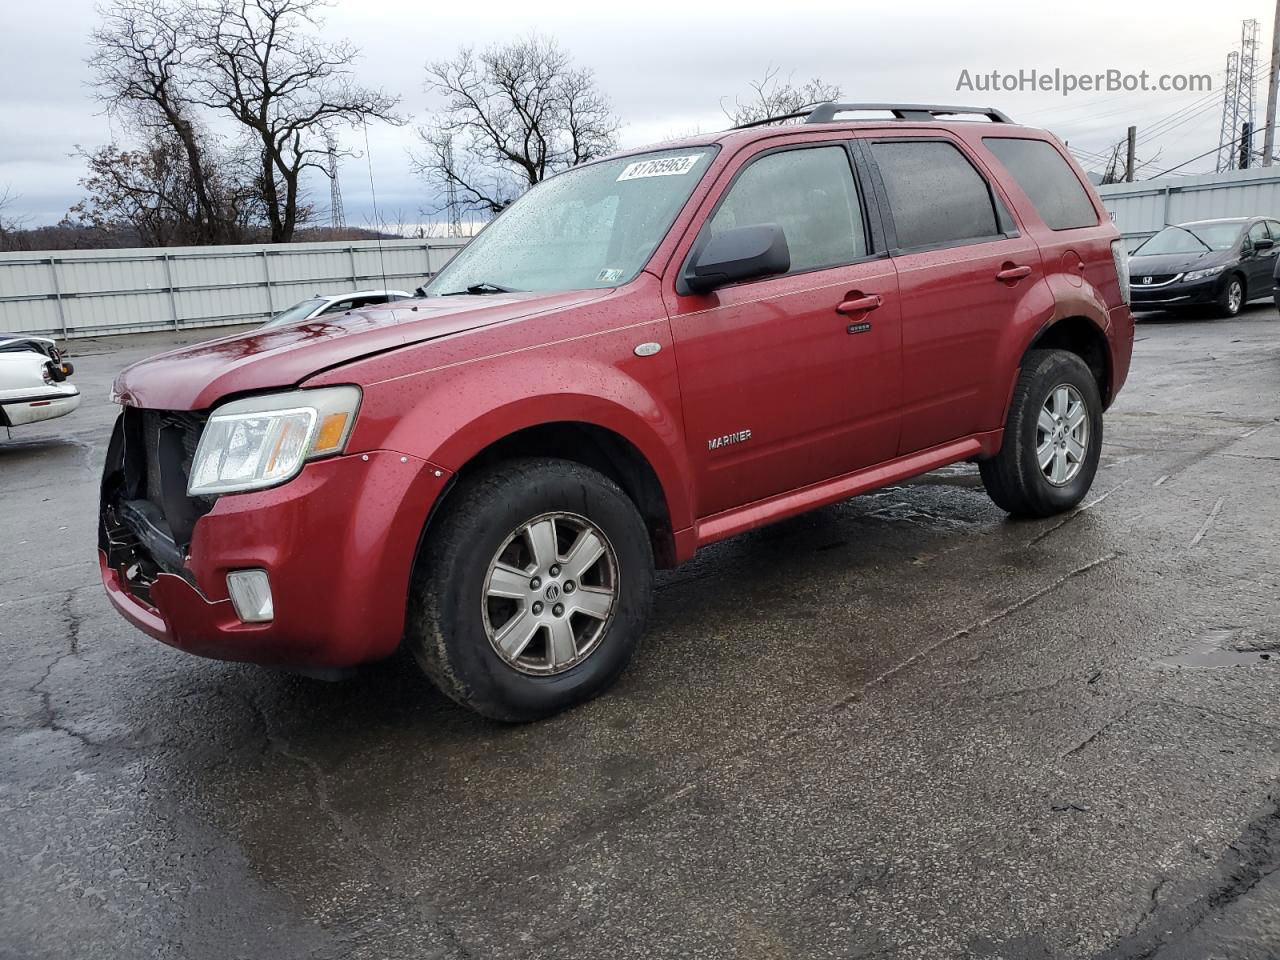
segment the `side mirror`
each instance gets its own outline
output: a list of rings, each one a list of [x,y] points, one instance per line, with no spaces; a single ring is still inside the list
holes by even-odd
[[[705,293],[729,284],[759,277],[786,273],[790,268],[790,255],[785,233],[778,224],[764,224],[729,229],[711,237],[697,254],[691,269],[684,278],[688,286],[694,293]]]
[[[1270,238],[1263,237],[1265,238],[1259,238],[1254,241],[1254,246],[1256,250],[1266,250],[1272,248],[1274,245],[1274,241]]]

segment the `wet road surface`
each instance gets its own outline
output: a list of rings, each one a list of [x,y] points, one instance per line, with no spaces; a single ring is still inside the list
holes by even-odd
[[[1254,307],[1232,322],[1152,318],[1139,325],[1132,377],[1107,419],[1103,463],[1090,498],[1070,516],[1011,523],[985,497],[973,467],[956,467],[712,547],[688,567],[662,575],[651,632],[631,669],[606,697],[543,724],[505,728],[468,715],[435,692],[407,660],[396,659],[336,684],[189,657],[145,638],[110,610],[95,573],[96,483],[114,410],[105,398],[115,370],[175,342],[157,335],[72,345],[84,407],[0,445],[0,957],[541,958],[697,957],[1272,958],[1280,951],[1280,321],[1271,307]]]

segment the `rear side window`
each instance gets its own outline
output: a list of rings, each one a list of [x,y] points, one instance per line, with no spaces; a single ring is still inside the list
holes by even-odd
[[[957,147],[944,141],[895,140],[874,142],[871,146],[887,195],[900,248],[935,246],[989,238],[1000,234],[989,185]]]
[[[734,182],[708,225],[712,235],[737,227],[765,224],[779,224],[785,233],[791,257],[791,273],[847,264],[866,255],[867,249],[862,215],[848,155],[843,146],[789,150],[765,155],[748,165]]]
[[[1041,218],[1051,229],[1062,230],[1097,225],[1098,217],[1086,191],[1067,162],[1053,145],[1045,141],[1009,138],[984,138],[984,144],[1006,168],[1030,199]]]

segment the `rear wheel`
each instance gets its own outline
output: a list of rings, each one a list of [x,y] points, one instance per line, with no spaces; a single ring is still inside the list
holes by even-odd
[[[1044,517],[1075,507],[1089,490],[1097,470],[1102,439],[1102,406],[1098,386],[1091,371],[1078,355],[1060,350],[1032,350],[1025,355],[1011,402],[1000,453],[980,464],[981,479],[996,505],[1016,516]]]
[[[514,722],[538,719],[599,694],[617,678],[638,646],[652,595],[653,559],[647,530],[631,499],[608,478],[575,462],[547,459],[524,459],[505,462],[467,479],[449,497],[419,560],[409,614],[408,643],[425,672],[450,698],[488,717]]]

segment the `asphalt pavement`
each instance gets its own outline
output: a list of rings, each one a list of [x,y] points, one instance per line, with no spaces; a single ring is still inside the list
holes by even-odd
[[[0,951],[1,958],[627,958],[1277,958],[1280,944],[1280,317],[1260,304],[1233,321],[1147,317],[1139,325],[1131,380],[1106,418],[1103,461],[1091,495],[1076,512],[1040,522],[1011,522],[987,500],[973,466],[952,468],[711,547],[687,567],[661,575],[652,629],[632,667],[606,697],[544,723],[511,728],[475,718],[435,692],[407,658],[392,659],[337,684],[190,657],[143,637],[112,611],[99,584],[94,550],[98,479],[113,416],[107,386],[119,367],[184,339],[159,334],[71,344],[84,406],[70,417],[0,435]]]

